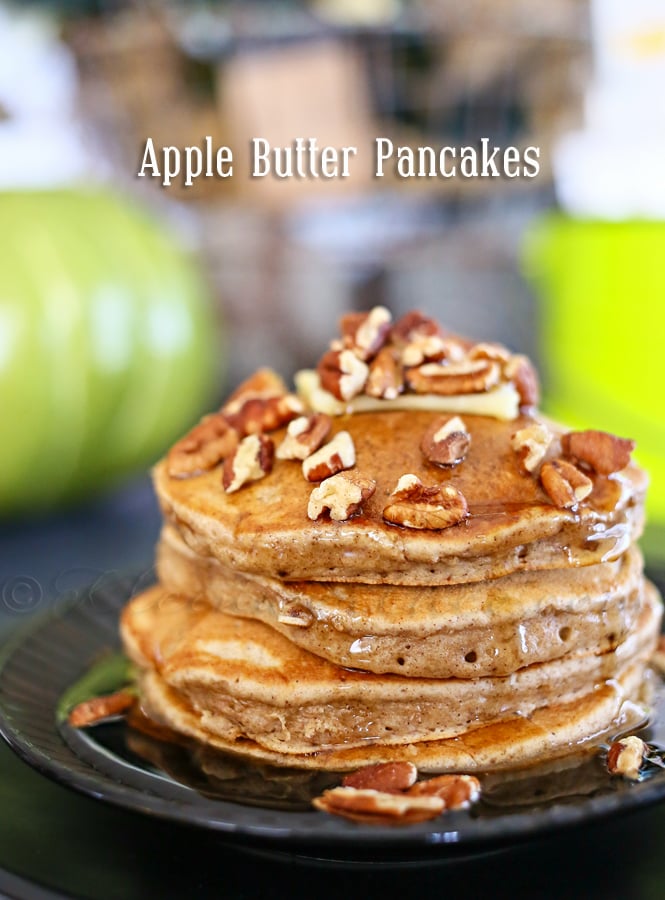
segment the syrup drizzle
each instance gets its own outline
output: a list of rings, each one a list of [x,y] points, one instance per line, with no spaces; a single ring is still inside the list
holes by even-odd
[[[312,809],[311,800],[325,789],[339,784],[342,777],[340,773],[289,769],[257,762],[201,744],[153,722],[136,706],[128,717],[105,721],[85,731],[86,739],[103,754],[109,752],[126,763],[149,772],[155,771],[210,798],[277,810],[304,811]],[[571,747],[571,755],[519,768],[478,774],[482,784],[481,801],[467,813],[474,817],[490,817],[546,808],[553,803],[570,804],[590,797],[631,789],[630,783],[607,773],[605,758],[610,743],[628,734],[638,734],[650,746],[640,778],[641,782],[660,775],[665,766],[665,685],[659,677],[651,675],[651,714],[647,718],[641,705],[628,701],[624,702],[619,719],[610,733],[605,732],[582,747]],[[66,736],[67,714],[72,705],[97,694],[119,690],[131,683],[131,667],[120,654],[101,660],[64,694],[58,706],[57,719]]]

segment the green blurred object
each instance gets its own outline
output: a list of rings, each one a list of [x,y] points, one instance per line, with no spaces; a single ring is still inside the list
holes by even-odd
[[[154,461],[176,435],[186,428],[210,400],[215,371],[216,334],[206,291],[194,265],[159,226],[133,205],[104,191],[0,192],[0,411],[3,422],[0,449],[0,514],[50,507],[89,494]]]
[[[524,257],[527,276],[531,278],[541,299],[539,314],[546,389],[544,408],[553,416],[578,427],[595,427],[637,440],[636,458],[650,472],[651,482],[647,506],[651,521],[658,527],[665,526],[665,404],[663,395],[665,351],[663,341],[665,318],[665,222],[649,221],[608,222],[576,220],[561,214],[549,214],[536,223],[527,238]]]

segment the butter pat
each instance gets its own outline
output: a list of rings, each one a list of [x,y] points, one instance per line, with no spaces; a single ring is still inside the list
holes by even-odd
[[[313,411],[335,416],[347,413],[404,410],[430,410],[435,412],[486,416],[509,422],[519,415],[520,397],[513,383],[504,383],[486,392],[448,396],[431,394],[402,394],[394,399],[379,399],[360,394],[347,402],[342,402],[321,387],[318,374],[313,370],[301,370],[295,374],[296,391],[301,398]]]

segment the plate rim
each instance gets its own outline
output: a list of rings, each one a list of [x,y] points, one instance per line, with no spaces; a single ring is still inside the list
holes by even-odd
[[[425,851],[435,849],[478,851],[487,847],[514,844],[521,840],[542,837],[549,832],[638,810],[665,800],[665,775],[632,785],[627,790],[587,797],[574,803],[553,802],[546,807],[493,816],[486,819],[474,818],[466,812],[451,812],[439,819],[404,827],[361,825],[313,811],[270,810],[206,797],[187,785],[179,785],[191,792],[193,802],[177,802],[152,791],[147,793],[115,779],[76,754],[59,730],[53,705],[51,729],[67,755],[85,767],[85,772],[74,771],[68,763],[50,758],[13,720],[4,681],[9,666],[35,636],[64,622],[80,608],[89,588],[83,588],[51,608],[37,615],[13,633],[0,649],[0,736],[20,759],[42,775],[65,787],[103,803],[181,825],[201,827],[229,838],[239,837],[276,845],[295,844],[305,847],[331,846],[338,853],[343,846],[381,847]],[[128,591],[134,580],[116,577],[102,596],[116,618],[129,596]],[[244,818],[262,810],[286,819],[280,826],[234,820],[229,806],[242,810]],[[299,820],[303,816],[313,823],[313,816],[324,816],[329,826],[313,829]],[[103,648],[98,644],[81,649],[81,659]],[[113,755],[117,762],[150,778],[148,773]],[[220,816],[212,816],[209,811],[210,806],[219,806]],[[92,605],[91,615],[100,614]],[[60,694],[70,684],[60,686]],[[88,667],[81,662],[81,671]]]

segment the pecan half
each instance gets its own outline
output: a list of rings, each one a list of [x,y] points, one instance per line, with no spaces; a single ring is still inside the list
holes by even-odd
[[[500,376],[500,366],[494,361],[481,359],[479,360],[445,364],[429,363],[406,371],[406,381],[416,393],[428,393],[448,396],[484,392],[498,384]]]
[[[397,346],[407,344],[419,338],[431,336],[443,336],[442,330],[435,320],[423,314],[419,311],[414,310],[407,313],[398,320],[394,325],[391,332],[391,339]]]
[[[369,373],[365,387],[365,393],[372,397],[383,399],[395,399],[403,391],[404,385],[403,371],[394,349],[390,347],[384,347],[370,364]]]
[[[346,431],[340,431],[330,441],[304,460],[302,466],[303,475],[310,482],[321,481],[346,469],[352,468],[355,464],[355,447],[350,434]]]
[[[234,492],[246,484],[260,479],[267,475],[272,469],[274,453],[274,445],[273,440],[262,434],[250,434],[239,443],[233,455],[228,457],[224,464],[222,475],[222,484],[227,493]]]
[[[429,462],[442,466],[453,466],[462,461],[470,446],[471,438],[462,419],[456,416],[451,418],[442,417],[436,419],[423,435],[420,446],[422,453]]]
[[[398,794],[366,789],[359,789],[351,787],[338,787],[326,791],[311,802],[318,809],[356,821],[365,823],[388,824],[408,824],[433,818],[439,815],[444,810],[444,803],[441,798],[434,796],[411,796],[407,794]]]
[[[540,474],[541,484],[555,506],[562,508],[570,508],[582,501],[590,494],[593,488],[593,481],[571,463],[561,459],[554,459],[543,464]]]
[[[425,486],[414,474],[408,474],[401,477],[391,496],[391,501],[383,510],[383,518],[390,523],[418,529],[443,529],[459,523],[469,515],[466,500],[461,492],[452,485]]]
[[[528,473],[533,473],[543,460],[552,442],[553,436],[550,430],[544,425],[540,423],[535,423],[514,433],[511,439],[511,447],[516,452],[520,466]]]
[[[441,337],[437,335],[419,337],[405,345],[401,352],[401,361],[404,367],[411,367],[418,366],[426,362],[438,362],[446,358],[447,342]],[[462,359],[464,354],[462,350]]]
[[[358,358],[353,351],[346,349],[344,350],[331,350],[324,354],[317,367],[322,388],[326,390],[340,400],[347,401],[351,399],[362,391],[366,383],[369,372],[367,364]]]
[[[238,412],[249,399],[266,399],[272,397],[281,396],[287,394],[287,388],[281,377],[270,368],[261,368],[254,373],[237,387],[235,391],[231,394],[226,403],[221,409],[224,414],[232,415]]]
[[[466,354],[464,346],[460,341],[433,336],[429,336],[415,339],[403,348],[401,356],[402,363],[406,367],[412,367],[419,366],[427,362],[439,362],[443,360],[452,363],[460,363],[466,359]]]
[[[447,774],[423,781],[418,782],[409,789],[409,795],[416,796],[437,796],[443,800],[446,809],[454,810],[467,808],[479,798],[481,790],[481,784],[475,776],[460,774]]]
[[[641,767],[643,763],[645,754],[648,748],[645,742],[635,735],[631,735],[614,742],[610,745],[607,756],[607,770],[612,775],[620,775],[630,780],[639,780]]]
[[[234,451],[238,441],[238,434],[221,413],[215,413],[205,417],[169,450],[167,457],[167,471],[171,478],[185,478],[200,474],[214,467]]]
[[[505,378],[513,383],[520,398],[520,407],[525,408],[534,407],[538,405],[540,394],[538,376],[530,360],[525,355],[513,355],[505,365],[503,372]]]
[[[288,393],[282,395],[264,398],[251,398],[245,401],[235,413],[226,413],[227,419],[241,437],[251,434],[273,431],[283,426],[302,414],[304,410],[304,406],[302,402],[296,395]]]
[[[405,761],[396,761],[366,766],[344,777],[341,786],[359,789],[371,789],[390,793],[405,791],[415,784],[417,777],[417,768],[413,763]]]
[[[630,461],[631,454],[635,447],[635,442],[630,439],[621,438],[606,432],[594,430],[587,430],[578,432],[571,432],[562,436],[561,443],[564,454],[579,462],[586,464],[600,474],[606,475],[619,471],[627,466]]]
[[[304,460],[319,448],[328,435],[331,427],[331,418],[324,413],[316,413],[310,416],[303,416],[292,420],[288,426],[286,435],[276,451],[277,459]]]
[[[128,711],[136,701],[136,697],[128,691],[122,690],[109,695],[97,697],[80,703],[71,710],[68,717],[69,724],[74,727],[84,727],[101,721],[110,717],[120,715]]]
[[[358,473],[341,472],[322,481],[320,485],[312,490],[308,504],[307,515],[312,520],[316,520],[327,511],[333,521],[342,521],[346,520],[359,511],[363,503],[374,494],[377,482]]]
[[[390,332],[392,324],[392,315],[385,307],[377,306],[367,313],[351,313],[343,316],[340,323],[342,336],[343,346],[352,350],[357,357],[365,361],[372,359],[384,344]]]

